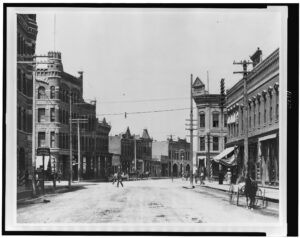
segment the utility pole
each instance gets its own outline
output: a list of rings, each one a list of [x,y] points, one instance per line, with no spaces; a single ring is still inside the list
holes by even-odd
[[[76,123],[77,124],[77,128],[78,144],[78,182],[80,182],[81,170],[80,152],[81,154],[80,147],[80,123],[88,123],[88,120],[86,119],[82,119],[78,118],[76,119],[72,119],[71,121],[72,123]]]
[[[207,169],[206,169],[208,174],[208,178],[210,182],[211,175],[210,166],[211,168],[210,155],[210,143],[211,145],[210,140],[210,132],[207,132]]]
[[[69,146],[70,150],[69,161],[69,185],[68,183],[69,188],[71,188],[72,178],[72,173],[73,169],[72,164],[73,156],[72,139],[72,93],[70,89],[69,96],[69,114],[70,112],[69,121],[69,140],[70,144]]]
[[[220,103],[221,117],[220,130],[222,142],[221,145],[223,145],[221,149],[221,151],[223,151],[225,147],[225,137],[223,135],[223,127],[224,123],[223,121],[224,115],[225,97],[225,81],[223,77],[220,82]],[[220,163],[219,165],[219,177],[220,179],[222,167]],[[219,184],[221,183],[219,179]]]
[[[193,99],[192,90],[193,80],[193,76],[191,73],[190,95],[190,183],[191,187],[195,187],[193,185],[193,130],[194,130],[192,122],[193,122]]]
[[[136,139],[134,134],[134,164],[135,172],[137,172],[137,158],[136,143]]]
[[[36,197],[36,184],[35,180],[36,160],[36,142],[35,138],[36,134],[36,76],[37,64],[48,64],[47,60],[46,62],[40,61],[42,62],[37,62],[37,58],[48,58],[48,55],[32,55],[30,56],[34,59],[32,60],[25,60],[26,59],[25,55],[18,55],[18,57],[20,56],[23,60],[17,60],[17,64],[31,64],[33,67],[33,79],[32,77],[33,83],[33,89],[32,87],[33,92],[32,97],[32,195]]]
[[[245,61],[235,62],[234,60],[233,64],[236,65],[242,65],[243,67],[243,71],[240,71],[234,72],[234,74],[241,73],[243,74],[243,78],[244,90],[243,94],[244,100],[244,119],[243,117],[245,127],[244,138],[244,162],[242,174],[245,178],[248,174],[248,103],[247,84],[247,74],[249,73],[247,70],[247,68],[248,64],[252,64],[254,63],[249,61],[243,60]]]

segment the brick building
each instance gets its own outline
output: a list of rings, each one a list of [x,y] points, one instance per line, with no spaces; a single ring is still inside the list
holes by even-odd
[[[108,152],[108,135],[111,128],[104,119],[100,124],[96,116],[96,103],[88,103],[83,100],[83,76],[82,72],[76,77],[64,72],[60,52],[48,52],[47,64],[41,64],[37,66],[36,79],[36,105],[37,109],[36,126],[36,147],[49,147],[51,151],[52,164],[52,168],[62,173],[64,179],[69,178],[70,150],[70,118],[75,119],[81,118],[89,120],[85,123],[79,123],[80,133],[80,141],[81,153],[80,157],[81,177],[85,178],[104,177],[106,173],[107,168],[111,166],[111,157]],[[78,144],[77,125],[72,123],[72,139],[73,161],[77,161],[73,167],[73,178],[78,178],[78,156]],[[73,114],[70,115],[70,108]]]
[[[207,175],[216,178],[218,175],[219,168],[219,164],[218,164],[211,160],[217,155],[224,150],[227,137],[227,114],[226,109],[222,111],[220,105],[220,94],[209,94],[205,89],[205,84],[197,77],[193,84],[192,88],[192,92],[193,98],[196,104],[197,110],[197,146],[195,146],[196,150],[196,163],[197,167],[202,166],[206,167]]]
[[[17,166],[18,174],[22,176],[29,173],[32,173],[33,169],[32,164],[32,106],[33,84],[33,66],[29,63],[20,63],[23,61],[31,61],[35,60],[31,57],[35,54],[35,45],[37,34],[36,14],[17,14],[17,62]]]
[[[141,137],[139,136],[135,136],[136,144],[136,152],[137,170],[141,173],[150,172],[151,174],[151,165],[155,166],[154,165],[154,161],[152,161],[152,138],[150,138],[149,134],[147,129],[144,129]]]
[[[122,172],[126,173],[135,172],[135,162],[137,170],[141,173],[144,173],[148,171],[151,172],[152,148],[152,140],[149,135],[147,129],[144,129],[142,136],[134,135],[131,134],[129,127],[128,127],[125,132],[119,135],[111,136],[109,138],[109,150],[113,155],[115,159],[114,165],[120,164]],[[119,162],[117,161],[119,157]]]
[[[189,158],[190,150],[190,144],[184,139],[172,140],[174,139],[170,138],[166,141],[154,141],[152,145],[152,156],[155,160],[160,161],[161,170],[160,175],[163,176],[171,176],[173,170],[173,176],[178,177],[185,173],[190,171],[190,156]]]
[[[279,141],[279,53],[279,49],[276,50],[261,62],[262,51],[258,49],[251,57],[253,63],[253,69],[247,76],[248,112],[248,118],[246,118],[243,93],[243,79],[239,80],[232,88],[227,91],[228,132],[229,131],[226,147],[238,145],[238,171],[240,174],[243,168],[244,148],[245,124],[245,120],[248,120],[248,168],[252,177],[263,184],[279,184],[279,159],[278,155]]]

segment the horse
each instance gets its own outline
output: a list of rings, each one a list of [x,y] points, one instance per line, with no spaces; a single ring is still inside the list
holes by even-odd
[[[253,180],[248,176],[245,181],[245,193],[247,205],[247,207],[251,209],[252,208],[254,207],[255,199],[258,188],[257,182]],[[250,200],[250,202],[248,205],[248,201]]]

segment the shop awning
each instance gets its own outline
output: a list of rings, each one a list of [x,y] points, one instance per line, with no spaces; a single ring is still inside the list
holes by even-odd
[[[223,158],[219,160],[219,163],[228,167],[232,166],[236,166],[237,164],[236,156],[233,154],[232,155],[226,158]]]
[[[219,163],[220,160],[227,157],[229,155],[230,157],[230,154],[234,151],[235,147],[231,147],[227,148],[218,155],[213,158],[212,158],[215,162]]]

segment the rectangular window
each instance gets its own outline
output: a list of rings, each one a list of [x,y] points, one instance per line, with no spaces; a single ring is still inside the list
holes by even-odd
[[[213,127],[219,127],[219,113],[213,113]]]
[[[46,145],[45,136],[45,132],[38,132],[38,147],[45,147]]]
[[[200,151],[205,151],[205,137],[200,137]]]
[[[200,115],[200,127],[203,128],[205,127],[205,115],[206,114],[202,113]]]
[[[260,124],[260,114],[261,116],[260,111],[260,101],[258,104],[258,116],[257,123],[258,127]]]
[[[50,135],[50,146],[51,148],[55,147],[55,132],[51,132]]]
[[[243,110],[241,110],[241,133],[243,133],[244,127],[244,119]]]
[[[249,107],[249,129],[251,129],[251,107]]]
[[[215,136],[213,138],[213,149],[214,151],[218,151],[219,149],[219,138]]]
[[[266,123],[266,100],[264,100],[264,123]]]
[[[224,114],[224,127],[227,127],[227,114]]]
[[[224,146],[227,142],[227,137],[225,135],[224,140]]]
[[[270,113],[269,118],[270,118],[270,122],[272,122],[272,118],[273,120],[272,115],[273,111],[272,108],[273,110],[272,105],[272,96],[270,96],[270,108],[269,115]]]
[[[253,109],[254,114],[253,121],[253,126],[255,129],[256,123],[256,109],[255,111],[256,108],[254,104]]]
[[[83,165],[83,174],[86,174],[86,157],[83,157],[83,163],[82,161]]]
[[[50,108],[50,121],[53,122],[55,121],[55,108]]]
[[[45,114],[45,108],[39,108],[38,111],[38,122],[45,122],[46,121]]]

